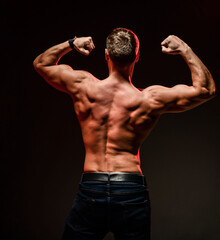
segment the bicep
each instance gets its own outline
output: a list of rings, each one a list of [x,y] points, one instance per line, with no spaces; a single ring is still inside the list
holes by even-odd
[[[40,74],[50,85],[59,90],[68,93],[72,92],[77,85],[77,83],[81,82],[84,76],[83,71],[75,71],[69,66],[64,64],[60,64],[60,65],[47,66],[43,66],[38,69],[37,69]]]
[[[149,87],[148,91],[153,101],[152,101],[155,108],[159,107],[157,108],[162,112],[160,113],[173,112],[181,112],[192,109],[193,108],[199,105],[205,101],[206,101],[205,97],[206,93],[205,89],[198,89],[193,86],[181,85],[176,85],[175,87],[169,88],[161,86],[155,86]]]

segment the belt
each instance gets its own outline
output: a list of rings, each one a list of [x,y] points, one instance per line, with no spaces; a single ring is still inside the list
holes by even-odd
[[[137,173],[119,173],[111,172],[107,173],[95,172],[90,172],[88,173],[83,173],[82,175],[81,182],[90,181],[98,181],[106,183],[112,183],[112,182],[120,184],[120,183],[127,182],[139,183],[140,184],[146,185],[146,180],[144,175],[140,175]]]

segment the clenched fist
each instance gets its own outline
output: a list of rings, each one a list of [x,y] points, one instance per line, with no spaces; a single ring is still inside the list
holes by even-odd
[[[92,37],[79,37],[74,40],[74,46],[77,51],[85,55],[89,55],[91,51],[95,48],[95,46],[93,42]]]
[[[185,42],[176,36],[172,35],[170,35],[161,43],[162,51],[162,52],[167,54],[171,54],[175,55],[176,54],[180,54],[184,52],[184,51],[188,46]]]

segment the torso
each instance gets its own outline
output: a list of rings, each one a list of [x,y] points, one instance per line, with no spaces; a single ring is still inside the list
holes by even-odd
[[[134,87],[127,81],[121,81],[109,78],[102,81],[92,78],[83,83],[74,99],[74,107],[80,123],[86,153],[84,167],[84,172],[137,172],[142,173],[140,166],[139,149],[141,144],[151,131],[159,116],[153,113],[151,108],[150,99],[140,91]]]

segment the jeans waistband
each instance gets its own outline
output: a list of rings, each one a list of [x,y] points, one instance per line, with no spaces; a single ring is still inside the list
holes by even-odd
[[[137,173],[130,173],[112,172],[104,172],[106,173],[100,172],[90,172],[86,173],[83,173],[81,179],[81,183],[87,181],[98,181],[104,183],[110,183],[119,184],[129,182],[141,184],[146,185],[146,181],[145,176]]]

